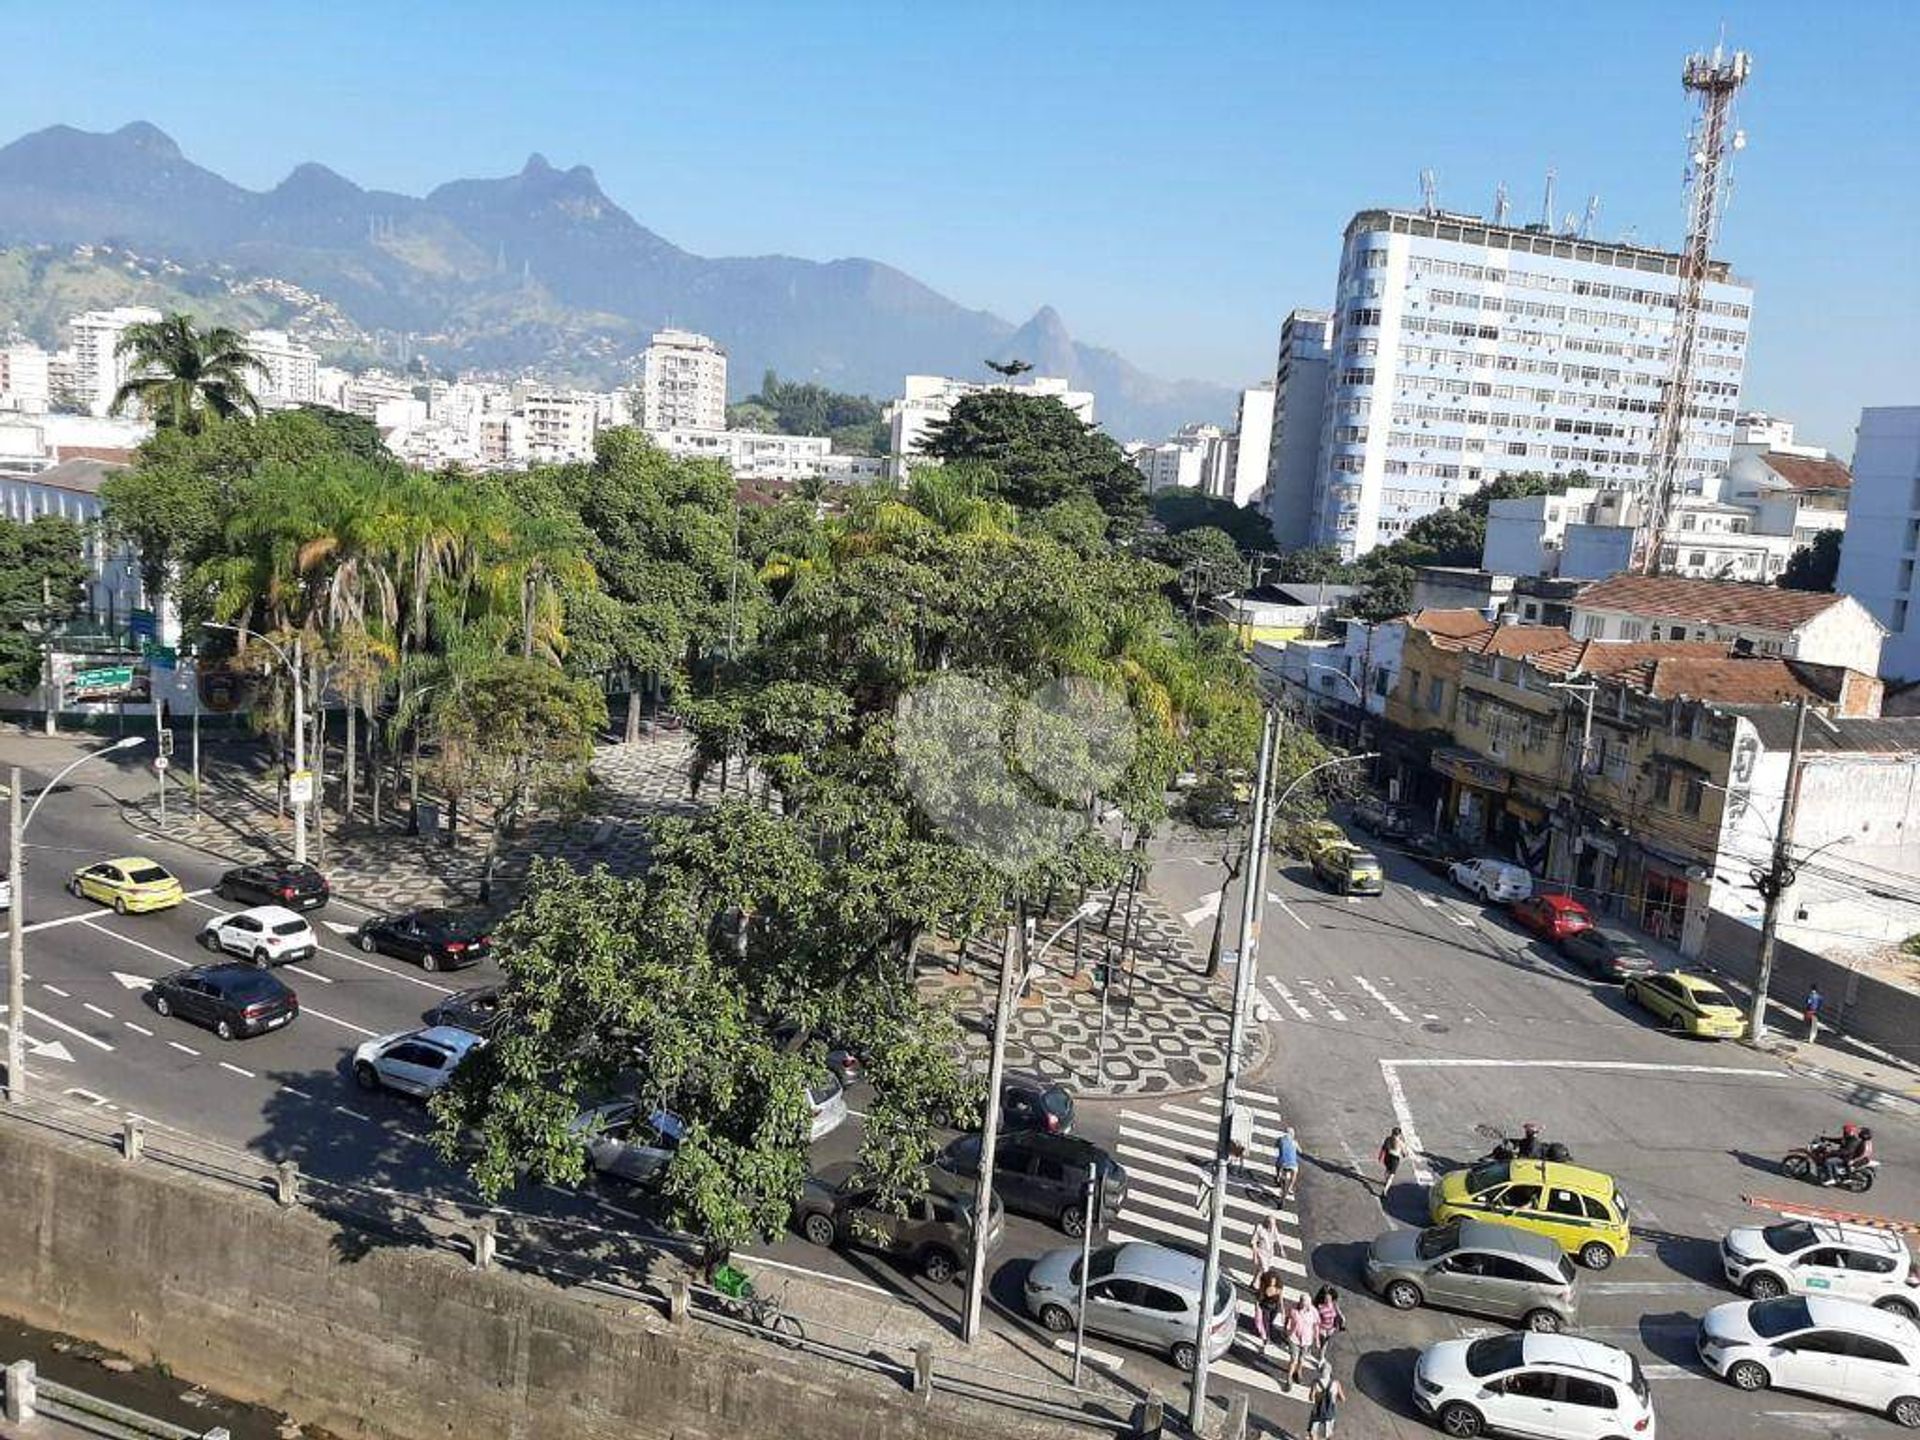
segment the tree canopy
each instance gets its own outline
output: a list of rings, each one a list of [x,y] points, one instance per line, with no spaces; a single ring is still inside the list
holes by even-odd
[[[1811,543],[1795,550],[1777,581],[1779,588],[1831,593],[1836,585],[1844,530],[1836,528],[1821,531]]]
[[[992,476],[996,493],[1025,513],[1079,497],[1091,498],[1108,517],[1110,533],[1118,537],[1134,534],[1146,512],[1144,480],[1109,435],[1080,420],[1056,398],[995,389],[964,395],[944,422],[932,427],[923,447],[929,456],[948,462],[983,466]]]
[[[1269,522],[1263,512],[1252,506],[1237,506],[1227,500],[1186,489],[1176,488],[1161,491],[1151,499],[1152,513],[1170,536],[1201,528],[1212,528],[1226,533],[1243,554],[1271,553],[1278,547]]]
[[[197,432],[213,422],[260,413],[251,385],[265,371],[260,361],[248,350],[243,335],[224,326],[197,330],[188,314],[174,313],[155,321],[138,322],[125,328],[116,345],[116,356],[128,361],[128,376],[112,398],[111,411],[117,414],[136,402],[158,427]]]
[[[19,693],[34,689],[42,680],[41,633],[82,611],[88,572],[84,556],[84,532],[74,522],[54,516],[42,516],[25,524],[0,516],[0,691]]]
[[[868,397],[839,392],[813,382],[781,381],[773,370],[767,370],[757,393],[728,408],[728,422],[731,427],[774,433],[830,436],[837,452],[881,456],[888,448],[890,434],[882,418],[882,405]]]

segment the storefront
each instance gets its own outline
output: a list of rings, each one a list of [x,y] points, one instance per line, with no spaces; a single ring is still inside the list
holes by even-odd
[[[1463,840],[1473,845],[1499,845],[1512,822],[1507,819],[1504,801],[1512,779],[1507,770],[1469,750],[1451,747],[1436,750],[1431,757],[1431,769],[1450,783],[1445,809],[1449,829]]]
[[[1641,880],[1635,900],[1635,919],[1654,939],[1691,953],[1699,947],[1697,937],[1689,933],[1705,923],[1692,912],[1704,909],[1699,891],[1706,874],[1684,856],[1642,840],[1641,845]]]
[[[1598,915],[1618,915],[1623,911],[1619,841],[1617,836],[1589,821],[1575,829],[1572,841],[1572,893]]]
[[[1550,853],[1553,837],[1550,803],[1531,795],[1510,790],[1503,803],[1508,825],[1505,836],[1510,843],[1510,854],[1538,877],[1549,874]]]

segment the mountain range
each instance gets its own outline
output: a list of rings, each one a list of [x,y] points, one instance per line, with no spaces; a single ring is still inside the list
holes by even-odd
[[[106,134],[53,125],[0,147],[0,246],[112,246],[182,267],[219,266],[245,276],[283,280],[329,303],[365,332],[391,332],[439,367],[520,370],[603,384],[629,377],[631,359],[654,329],[670,324],[711,334],[728,349],[733,393],[751,393],[765,370],[885,399],[909,372],[986,378],[983,361],[1019,358],[1095,393],[1098,418],[1120,438],[1156,438],[1189,421],[1232,422],[1233,390],[1210,382],[1157,380],[1112,351],[1077,343],[1050,306],[1018,326],[990,312],[965,308],[896,268],[862,257],[820,262],[782,256],[712,258],[691,254],[646,228],[604,194],[587,166],[559,169],[535,153],[514,176],[450,181],[419,197],[363,188],[319,163],[302,163],[270,191],[250,191],[193,162],[156,126],[138,121]],[[0,314],[0,330],[24,317]]]

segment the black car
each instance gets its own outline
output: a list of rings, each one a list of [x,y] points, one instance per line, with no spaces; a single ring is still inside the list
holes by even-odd
[[[445,910],[434,909],[370,918],[356,933],[355,940],[361,950],[419,963],[426,971],[451,970],[475,965],[490,955],[492,937],[483,921]]]
[[[296,993],[276,976],[250,964],[232,962],[192,967],[155,980],[149,993],[154,1010],[163,1017],[172,1015],[211,1028],[223,1041],[257,1035],[286,1026],[300,1013]]]
[[[298,911],[317,910],[328,904],[331,893],[328,881],[316,868],[303,862],[269,862],[240,866],[229,870],[222,875],[216,886],[217,893],[230,902],[245,904],[271,904]]]
[[[1050,1221],[1075,1239],[1085,1233],[1086,1185],[1090,1165],[1101,1181],[1101,1193],[1095,1212],[1096,1228],[1118,1211],[1127,1194],[1127,1172],[1105,1150],[1089,1141],[1070,1136],[1035,1132],[1005,1135],[995,1142],[994,1191],[1009,1211],[1035,1216]],[[933,1163],[939,1168],[965,1180],[977,1180],[982,1140],[979,1135],[964,1135],[951,1142]]]
[[[1062,1087],[1037,1078],[1014,1078],[1003,1081],[999,1130],[1001,1134],[1034,1131],[1057,1135],[1071,1134],[1074,1116],[1074,1105],[1071,1095]]]
[[[1448,875],[1452,865],[1459,860],[1469,858],[1474,854],[1471,848],[1452,836],[1433,832],[1424,832],[1407,839],[1404,848],[1405,852],[1433,874]]]
[[[1390,802],[1374,796],[1364,796],[1354,802],[1351,813],[1355,826],[1365,832],[1388,840],[1404,840],[1414,835],[1419,828],[1419,818],[1411,807],[1397,802]]]
[[[1638,941],[1621,931],[1589,927],[1564,937],[1557,943],[1561,953],[1600,980],[1623,981],[1630,976],[1655,973],[1657,967],[1652,957]]]
[[[428,1026],[448,1026],[483,1036],[489,1035],[498,1023],[500,1016],[500,1002],[505,987],[495,985],[472,988],[447,997],[424,1014],[423,1021]]]
[[[798,1022],[789,1020],[777,1023],[770,1034],[776,1047],[784,1053],[792,1053],[817,1045],[828,1069],[844,1089],[865,1078],[865,1069],[862,1059],[851,1046],[837,1042],[820,1033],[803,1028]]]

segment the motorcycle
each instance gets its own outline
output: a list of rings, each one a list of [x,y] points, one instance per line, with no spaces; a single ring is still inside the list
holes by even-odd
[[[1782,1173],[1788,1177],[1813,1183],[1824,1183],[1825,1163],[1838,1147],[1815,1139],[1807,1145],[1788,1152],[1780,1163]],[[1844,1172],[1833,1184],[1838,1188],[1853,1193],[1865,1193],[1872,1188],[1880,1162],[1876,1159],[1856,1163]]]
[[[1570,1148],[1561,1143],[1544,1141],[1536,1133],[1531,1136],[1508,1137],[1500,1128],[1484,1124],[1475,1127],[1477,1133],[1496,1142],[1492,1149],[1478,1163],[1505,1162],[1518,1158],[1528,1158],[1569,1164],[1574,1159]]]

